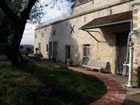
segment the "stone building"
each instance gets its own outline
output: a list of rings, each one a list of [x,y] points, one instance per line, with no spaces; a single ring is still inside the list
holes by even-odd
[[[69,18],[46,25],[41,26],[36,28],[35,33],[35,48],[39,48],[41,53],[44,58],[50,59],[54,59],[58,61],[64,61],[70,60],[76,65],[82,65],[87,59],[94,60],[100,60],[104,62],[109,62],[111,67],[111,71],[114,75],[116,73],[120,74],[124,73],[123,64],[124,62],[128,62],[129,54],[129,42],[132,41],[134,45],[133,56],[132,60],[134,72],[140,65],[140,0],[83,0],[77,0],[75,7],[73,9],[73,13]]]

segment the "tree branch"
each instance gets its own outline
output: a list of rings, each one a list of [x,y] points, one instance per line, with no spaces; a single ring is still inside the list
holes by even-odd
[[[7,16],[7,18],[9,18],[13,23],[18,24],[20,23],[20,20],[17,14],[16,15],[6,2],[6,0],[0,0],[0,7],[2,10]]]
[[[30,12],[32,8],[35,4],[35,2],[38,0],[29,0],[27,7],[21,12],[21,20],[24,22],[28,21],[26,20],[29,19]]]

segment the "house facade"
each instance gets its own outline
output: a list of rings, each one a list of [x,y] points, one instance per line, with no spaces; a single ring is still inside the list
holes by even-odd
[[[99,60],[105,62],[110,62],[111,73],[116,74],[127,74],[123,67],[124,63],[130,61],[129,57],[130,53],[129,54],[130,40],[133,50],[133,54],[132,60],[134,73],[139,68],[140,64],[140,0],[106,0],[108,1],[102,0],[77,0],[77,4],[73,9],[73,13],[69,18],[46,25],[39,26],[35,30],[35,41],[34,48],[38,48],[40,53],[42,54],[44,58],[49,59],[53,59],[59,61],[65,62],[69,60],[73,62],[74,65],[81,65],[88,60]]]

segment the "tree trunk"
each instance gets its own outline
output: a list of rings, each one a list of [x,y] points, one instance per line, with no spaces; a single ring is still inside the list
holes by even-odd
[[[19,26],[21,27],[19,28],[16,27],[15,32],[10,42],[11,42],[6,49],[5,54],[11,62],[12,66],[14,67],[22,65],[26,65],[27,63],[25,59],[23,57],[20,52],[20,44],[24,30],[25,26],[25,24],[20,24]]]
[[[32,8],[37,0],[28,0],[27,6],[21,11],[19,12],[21,13],[16,14],[16,13],[13,8],[12,8],[8,5],[7,0],[0,0],[0,8],[6,16],[7,20],[8,18],[10,22],[9,21],[9,26],[11,29],[11,34],[13,31],[14,35],[12,35],[12,38],[8,39],[8,44],[7,44],[4,52],[5,54],[9,59],[12,63],[13,66],[17,66],[23,64],[25,64],[24,60],[20,53],[19,48],[22,37],[25,27],[25,25],[27,21],[27,19],[29,19],[30,12]]]
[[[24,62],[19,50],[18,49],[14,49],[8,48],[10,49],[7,49],[6,55],[11,62],[11,63],[13,67],[18,66],[23,64]]]

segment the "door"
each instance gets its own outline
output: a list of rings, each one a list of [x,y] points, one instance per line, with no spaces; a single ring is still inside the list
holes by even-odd
[[[71,53],[70,45],[66,45],[65,48],[65,61],[68,62],[66,61],[70,60],[71,56],[70,51]]]
[[[49,42],[49,59],[52,59],[53,51],[52,46],[52,42]]]
[[[127,43],[128,33],[123,33],[119,34],[116,34],[116,72],[117,74],[121,74],[122,76],[123,70],[123,64],[126,59],[127,47]]]
[[[53,60],[56,60],[57,56],[57,42],[53,42]]]
[[[57,42],[49,42],[49,59],[51,59],[56,60],[57,56]]]

